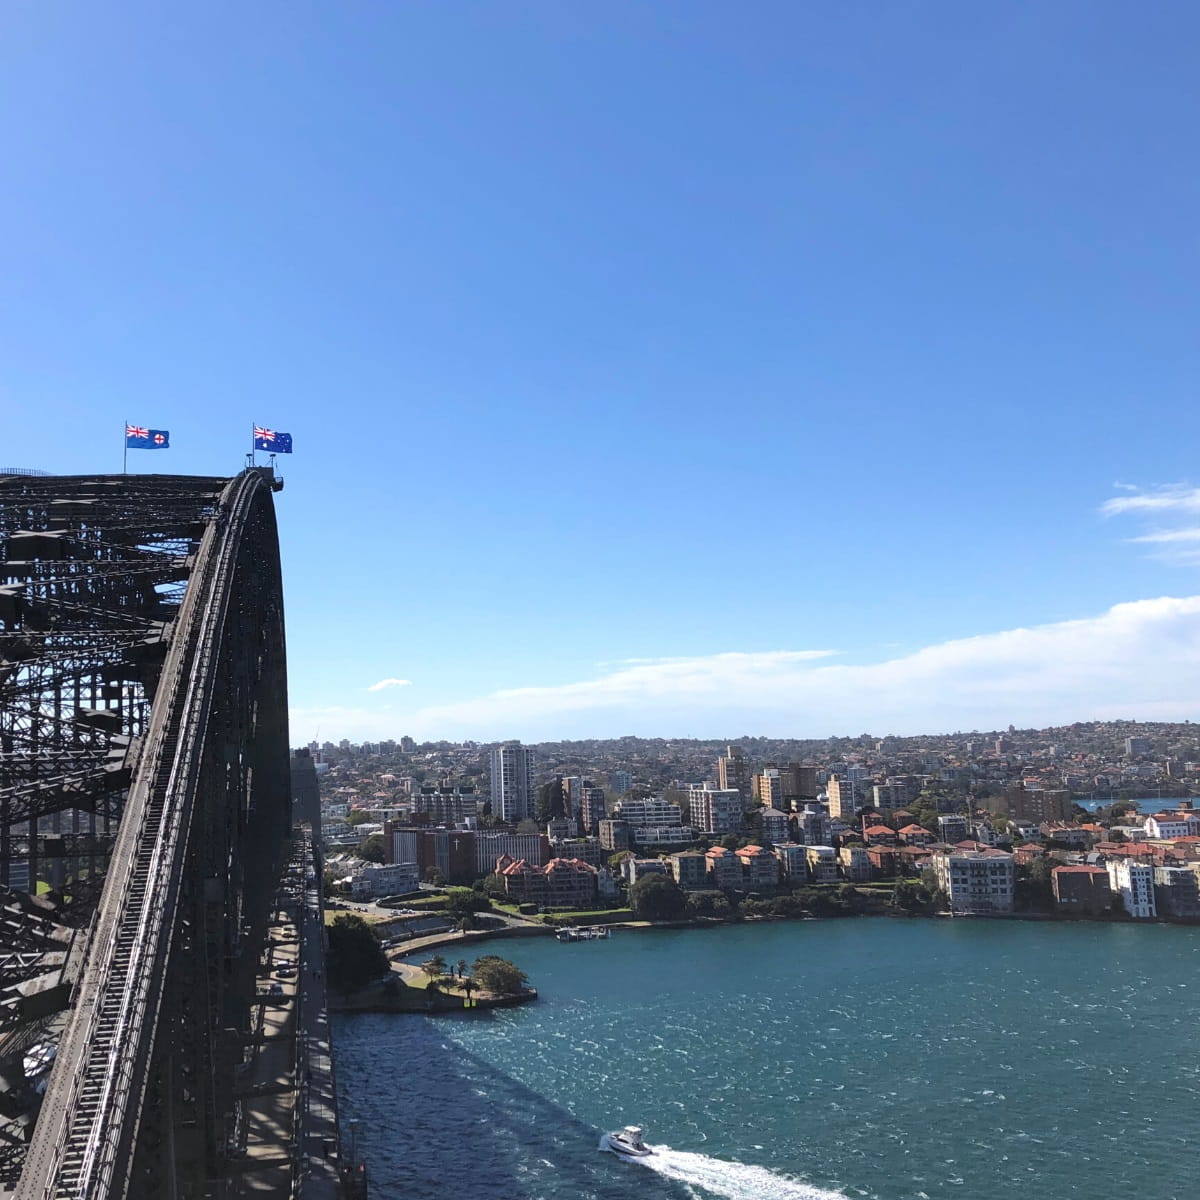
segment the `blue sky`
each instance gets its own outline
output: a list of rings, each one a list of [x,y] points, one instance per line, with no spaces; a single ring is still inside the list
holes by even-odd
[[[0,47],[0,323],[0,463],[65,472],[119,470],[124,419],[171,429],[172,450],[130,455],[136,471],[236,472],[254,420],[294,434],[281,509],[294,737],[549,737],[910,732],[1122,716],[1195,717],[1200,663],[1195,405],[1198,370],[1196,5],[1088,3],[439,3],[36,5],[6,12]]]

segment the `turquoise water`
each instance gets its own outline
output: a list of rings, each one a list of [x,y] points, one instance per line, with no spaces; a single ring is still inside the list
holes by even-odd
[[[542,998],[525,1008],[436,1019],[398,1015],[341,1016],[334,1027],[343,1120],[358,1117],[357,1144],[370,1167],[374,1196],[495,1200],[723,1197],[733,1200],[830,1200],[838,1196],[901,1200],[1099,1197],[1133,1190],[1140,1200],[1190,1200],[1197,1192],[1191,1151],[1200,1143],[1200,1082],[1193,1005],[1200,955],[1200,933],[1190,928],[993,922],[861,919],[760,924],[703,931],[617,934],[610,941],[567,946],[541,939],[506,943],[502,952],[527,969]],[[601,1131],[638,1122],[661,1153],[644,1164],[626,1163],[594,1149]]]

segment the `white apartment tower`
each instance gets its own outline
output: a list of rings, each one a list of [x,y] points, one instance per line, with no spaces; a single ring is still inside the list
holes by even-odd
[[[493,815],[507,822],[516,823],[534,816],[535,808],[534,783],[535,755],[533,749],[522,746],[519,741],[511,741],[495,747],[491,750],[491,801]]]

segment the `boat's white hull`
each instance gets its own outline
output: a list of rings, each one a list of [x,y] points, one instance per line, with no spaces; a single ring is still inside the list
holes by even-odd
[[[609,1134],[605,1134],[599,1139],[598,1149],[612,1153],[624,1158],[641,1158],[654,1155],[654,1151],[648,1147],[636,1149]]]

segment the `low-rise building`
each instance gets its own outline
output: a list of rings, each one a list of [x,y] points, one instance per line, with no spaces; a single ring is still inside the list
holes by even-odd
[[[1087,849],[1095,839],[1089,833],[1088,829],[1076,824],[1061,822],[1044,822],[1040,827],[1041,836],[1048,841],[1053,841],[1070,849]]]
[[[1051,877],[1052,890],[1059,913],[1087,916],[1100,916],[1110,911],[1113,896],[1107,870],[1102,867],[1085,865],[1071,865],[1054,868]]]
[[[833,846],[818,846],[814,845],[806,847],[806,854],[809,877],[812,882],[818,884],[837,883],[839,878],[837,854]]]
[[[857,883],[870,881],[874,875],[871,860],[866,847],[855,845],[842,846],[838,851],[839,864],[843,877],[850,882]]]
[[[808,877],[807,860],[807,846],[791,841],[774,845],[774,852],[784,878],[791,883],[805,883]]]
[[[599,839],[602,849],[611,853],[630,849],[630,828],[626,822],[613,819],[605,819],[598,822]]]
[[[914,846],[925,846],[935,841],[934,835],[923,827],[915,823],[906,825],[899,830],[899,839],[902,844]]]
[[[771,851],[759,845],[750,845],[739,849],[735,853],[741,864],[743,885],[750,890],[773,889],[779,885],[779,862]]]
[[[648,826],[630,827],[630,835],[634,843],[640,847],[652,847],[660,849],[690,846],[696,839],[696,832],[691,826],[674,825],[662,827]]]
[[[420,885],[420,876],[416,863],[366,865],[351,880],[351,894],[356,899],[367,899],[416,891]]]
[[[1110,860],[1107,864],[1111,890],[1120,895],[1127,915],[1140,919],[1151,919],[1157,915],[1154,887],[1154,868],[1150,861],[1139,862],[1129,858]]]
[[[620,868],[623,879],[630,886],[651,875],[666,875],[670,873],[668,861],[660,858],[641,858],[630,855],[621,861]]]
[[[604,864],[608,853],[602,846],[599,837],[576,837],[551,841],[551,850],[553,857],[567,859],[577,859],[598,867]]]
[[[874,876],[882,878],[891,878],[896,874],[897,866],[897,851],[890,847],[875,846],[867,848],[867,853]]]
[[[669,856],[671,874],[677,884],[684,889],[698,890],[707,888],[709,884],[706,855],[699,851],[686,851]]]
[[[709,886],[719,889],[733,889],[740,888],[742,881],[742,866],[740,860],[732,851],[719,846],[710,848],[705,855]]]
[[[497,874],[503,879],[508,896],[518,902],[531,902],[549,908],[581,909],[595,906],[598,894],[598,873],[596,868],[579,860],[553,859],[543,866],[537,866],[525,860],[500,859],[497,864]]]
[[[929,862],[937,876],[939,887],[947,895],[951,912],[964,915],[978,915],[1009,912],[1013,911],[1015,869],[1012,855],[998,850],[969,851],[955,849],[933,853]]]
[[[863,836],[868,846],[887,846],[894,847],[899,844],[898,833],[889,827],[881,824],[874,824],[866,827],[863,831]]]
[[[763,844],[772,845],[781,842],[786,842],[789,838],[789,821],[788,814],[773,807],[766,807],[761,810],[759,814],[761,822]]]
[[[961,814],[945,814],[938,817],[939,837],[941,841],[950,844],[955,844],[960,841],[966,840],[969,832],[969,824],[966,816]]]
[[[1200,818],[1193,814],[1178,812],[1173,813],[1159,812],[1147,817],[1143,823],[1147,836],[1153,839],[1170,840],[1200,833]]]
[[[1196,873],[1187,866],[1158,866],[1153,869],[1153,882],[1157,915],[1186,919],[1200,918],[1200,892],[1197,887]]]
[[[815,805],[809,804],[801,811],[795,814],[794,820],[790,821],[795,841],[809,845],[828,845],[831,840],[831,823],[827,812]]]

